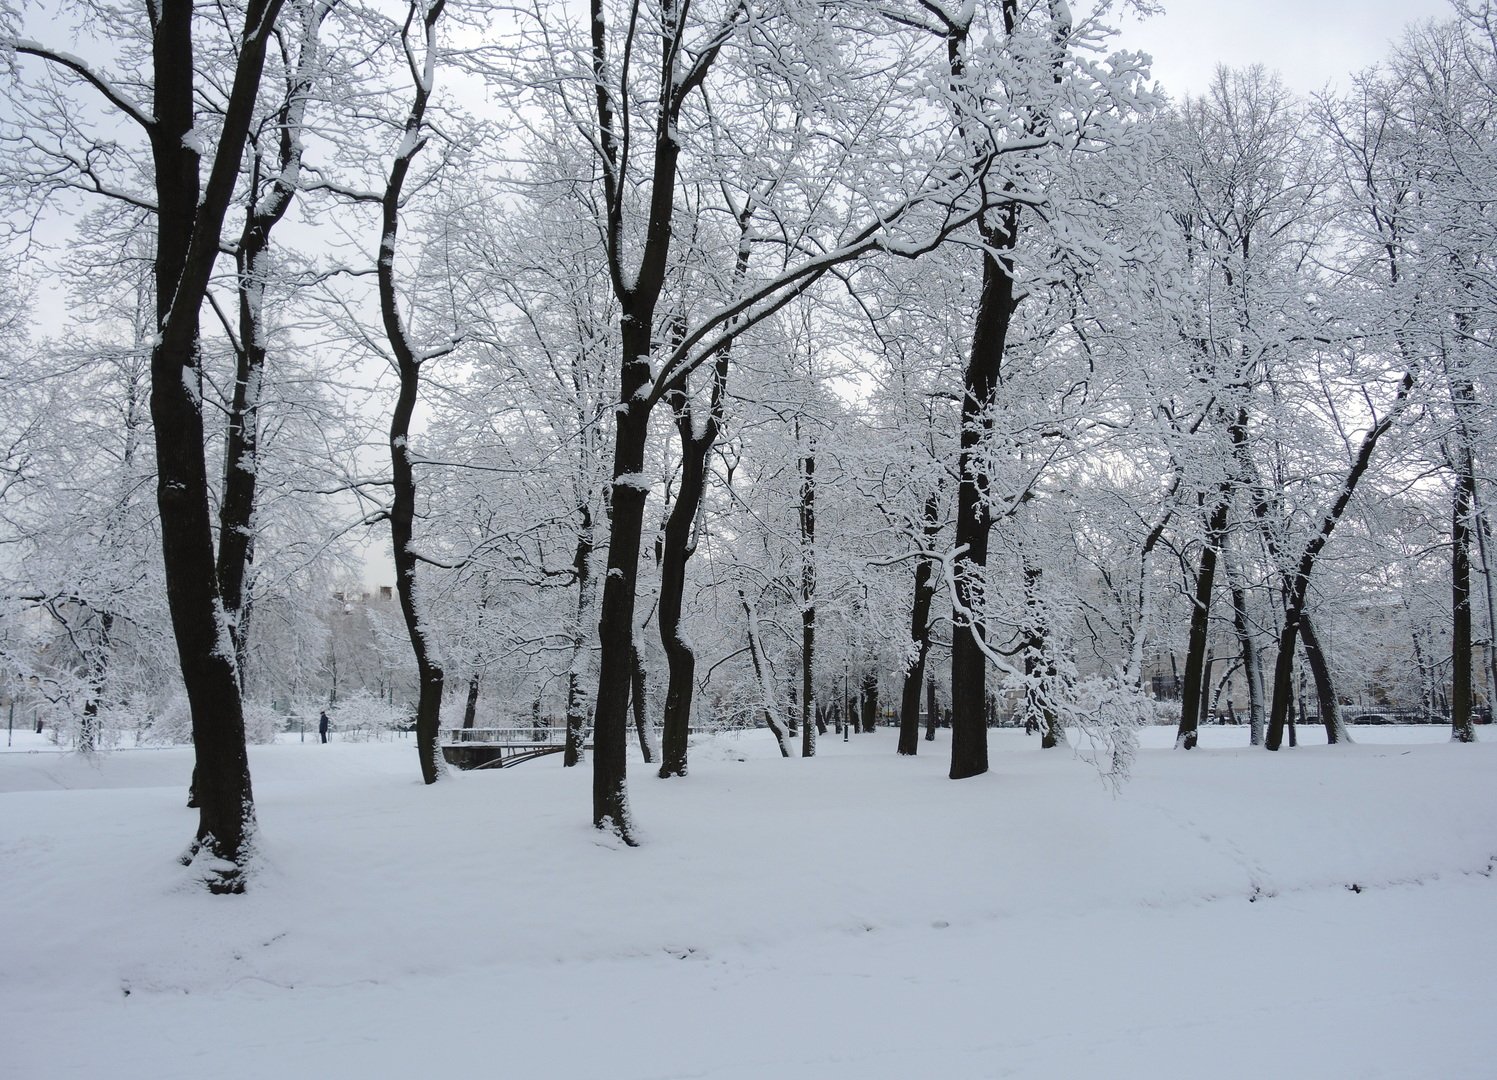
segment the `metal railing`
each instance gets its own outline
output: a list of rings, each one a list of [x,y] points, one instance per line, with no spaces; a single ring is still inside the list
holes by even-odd
[[[499,727],[445,729],[440,740],[444,745],[522,746],[565,745],[567,730],[565,725],[543,725],[518,724]]]

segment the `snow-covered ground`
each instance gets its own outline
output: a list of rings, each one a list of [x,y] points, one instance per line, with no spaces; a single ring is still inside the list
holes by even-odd
[[[823,742],[816,760],[779,760],[766,732],[698,741],[688,780],[660,781],[636,766],[630,791],[644,846],[625,850],[588,827],[590,773],[550,758],[423,788],[410,742],[273,745],[250,751],[263,837],[262,867],[249,895],[221,899],[187,886],[173,858],[192,835],[196,814],[182,806],[191,758],[187,749],[122,751],[93,758],[46,751],[28,734],[0,762],[0,1076],[31,1078],[597,1078],[1269,1078],[1497,1076],[1497,1029],[1489,1020],[1497,979],[1497,731],[1478,746],[1450,746],[1442,729],[1362,729],[1356,746],[1249,751],[1244,730],[1209,728],[1197,753],[1169,751],[1169,730],[1152,729],[1129,782],[1115,795],[1083,759],[1008,730],[992,732],[992,772],[958,784],[947,781],[945,733],[913,760],[895,757],[892,731]]]

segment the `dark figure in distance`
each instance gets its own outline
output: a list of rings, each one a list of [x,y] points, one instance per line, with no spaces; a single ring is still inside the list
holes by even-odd
[[[325,711],[321,711],[319,719],[319,728],[320,742],[326,744],[329,740],[330,721]]]

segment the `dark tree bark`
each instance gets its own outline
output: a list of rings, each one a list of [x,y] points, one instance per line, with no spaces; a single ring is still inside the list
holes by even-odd
[[[926,720],[925,741],[934,741],[936,729],[938,725],[938,712],[937,689],[935,675],[927,675],[926,688]]]
[[[760,691],[762,707],[766,723],[775,738],[782,757],[787,758],[791,756],[787,732],[779,719],[774,704],[772,687],[765,665],[758,626],[758,615],[754,605],[743,591],[739,589],[739,597],[745,612],[747,627],[748,647],[757,685]]]
[[[234,893],[244,889],[245,862],[252,856],[256,817],[246,751],[242,702],[231,641],[225,640],[219,619],[221,607],[209,513],[199,359],[199,319],[255,103],[267,44],[280,10],[281,0],[250,0],[220,137],[205,187],[200,188],[200,159],[194,138],[196,97],[190,0],[163,0],[156,9],[152,42],[155,85],[154,116],[146,122],[155,167],[158,211],[155,280],[159,332],[152,350],[151,409],[157,445],[158,495],[168,602],[192,718],[195,759],[193,796],[199,810],[198,830],[184,861],[206,856],[206,882],[211,892]]]
[[[1202,546],[1190,621],[1189,640],[1181,698],[1181,718],[1177,731],[1176,748],[1193,749],[1197,746],[1199,716],[1202,702],[1207,691],[1205,669],[1209,644],[1210,610],[1219,553],[1225,538],[1230,504],[1224,497],[1214,506],[1207,524],[1205,541]]]
[[[877,671],[871,669],[864,672],[860,691],[861,705],[861,729],[863,733],[872,733],[877,726],[879,702],[879,677]]]
[[[594,723],[593,823],[597,828],[613,830],[629,847],[635,844],[626,793],[626,738],[635,599],[647,485],[643,478],[644,454],[653,399],[650,390],[655,311],[664,285],[672,232],[680,147],[674,135],[684,99],[706,74],[717,50],[697,60],[692,78],[675,81],[685,30],[678,0],[666,0],[661,11],[661,92],[655,117],[653,166],[642,248],[632,273],[625,267],[626,247],[623,231],[626,177],[622,175],[628,132],[619,135],[607,53],[607,19],[602,0],[590,0],[591,36],[598,143],[601,152],[606,222],[606,251],[612,288],[620,306],[621,361],[610,503],[608,572],[604,580],[599,629],[600,659]]]
[[[666,394],[666,401],[672,408],[681,443],[681,472],[674,501],[663,530],[659,614],[659,632],[668,662],[668,682],[663,723],[660,777],[686,776],[688,765],[688,737],[694,684],[695,654],[680,630],[687,562],[695,552],[695,524],[705,490],[708,458],[720,429],[723,396],[728,370],[729,350],[724,348],[717,357],[708,415],[700,431],[696,429],[685,376]]]
[[[997,256],[1013,251],[1018,229],[1018,211],[1011,207],[1002,214],[1003,226],[986,226],[982,229],[984,246],[983,277],[971,352],[964,379],[958,472],[959,480],[954,540],[956,550],[951,679],[952,740],[950,778],[960,779],[984,773],[988,770],[987,733],[985,714],[987,660],[976,635],[981,635],[979,594],[987,563],[992,516],[986,497],[988,480],[982,469],[979,448],[991,428],[991,410],[996,394],[1007,336],[1015,307],[1013,278]]]
[[[475,726],[476,716],[476,708],[480,691],[480,676],[476,672],[470,676],[463,715],[462,725],[463,729],[471,729]]]
[[[1472,456],[1467,446],[1458,455],[1452,512],[1452,648],[1451,704],[1452,740],[1465,743],[1476,742],[1473,713],[1473,645],[1471,591],[1471,523],[1476,487]]]
[[[1308,613],[1302,613],[1300,625],[1303,652],[1311,671],[1321,721],[1326,731],[1328,746],[1349,741],[1340,712],[1340,705],[1327,655]]]
[[[1279,638],[1279,652],[1275,668],[1273,697],[1265,747],[1272,752],[1281,749],[1291,702],[1293,659],[1307,602],[1309,581],[1319,554],[1331,537],[1370,462],[1376,446],[1407,405],[1414,382],[1412,373],[1405,373],[1394,403],[1373,425],[1364,436],[1357,455],[1337,497],[1322,519],[1319,529],[1306,544],[1295,569],[1287,581],[1285,615]]]
[[[643,760],[647,765],[654,762],[654,749],[649,731],[647,689],[647,675],[640,652],[637,646],[632,650],[631,663],[631,691],[632,709],[636,732]]]
[[[1246,591],[1233,570],[1233,563],[1228,561],[1227,569],[1233,612],[1234,632],[1238,638],[1244,675],[1248,689],[1249,705],[1250,745],[1257,746],[1263,743],[1266,716],[1261,655],[1249,616]]]
[[[910,627],[913,651],[904,675],[900,709],[900,730],[897,754],[914,756],[918,749],[920,696],[930,644],[930,613],[936,589],[935,566],[931,559],[923,558],[916,565]],[[922,531],[925,548],[931,550],[940,529],[938,497],[933,493],[924,502],[922,517]],[[927,738],[934,738],[932,725]]]
[[[236,362],[235,386],[228,416],[223,483],[219,512],[218,583],[228,629],[234,647],[241,692],[245,689],[250,614],[246,583],[254,557],[254,518],[260,462],[259,415],[268,343],[264,327],[264,295],[268,279],[271,233],[292,206],[302,155],[302,133],[308,96],[318,67],[316,41],[320,26],[331,7],[314,4],[307,13],[296,66],[287,73],[286,96],[276,114],[273,130],[274,161],[267,165],[265,152],[257,147],[253,157],[244,222],[235,253],[238,302],[238,336],[232,335]]]
[[[594,545],[594,526],[589,499],[583,498],[579,506],[579,523],[573,565],[578,594],[573,630],[572,655],[568,671],[565,748],[563,754],[564,766],[571,767],[580,763],[585,742],[584,732],[589,713],[583,681],[585,654],[589,630],[586,623],[592,600],[591,563]]]
[[[801,571],[800,592],[802,632],[801,665],[801,682],[802,698],[807,717],[814,715],[814,672],[816,617],[815,508],[815,474],[816,458],[814,442],[800,459],[800,496],[799,515]],[[802,757],[815,756],[817,735],[824,732],[824,725],[814,725],[808,722],[802,728]]]
[[[418,400],[422,364],[442,353],[419,353],[411,344],[399,309],[394,276],[394,258],[397,244],[403,192],[413,161],[424,145],[424,116],[432,88],[429,81],[415,78],[413,100],[405,124],[405,136],[394,159],[381,202],[381,244],[376,268],[382,319],[399,377],[399,390],[388,431],[392,468],[392,503],[389,510],[397,591],[418,674],[416,738],[422,780],[434,784],[443,770],[438,740],[444,672],[432,655],[418,613],[415,596],[418,556],[413,546],[416,484],[409,440],[411,418]],[[436,50],[436,26],[445,7],[445,0],[437,0],[422,11],[420,0],[412,0],[401,39],[410,51],[409,33],[419,16],[428,56]],[[412,59],[412,72],[419,70]]]

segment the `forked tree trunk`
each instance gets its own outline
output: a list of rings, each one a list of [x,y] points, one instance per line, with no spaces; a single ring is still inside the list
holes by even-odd
[[[681,473],[674,500],[663,530],[660,570],[659,630],[668,665],[668,681],[662,729],[662,750],[659,777],[686,776],[688,765],[688,739],[694,683],[695,655],[681,628],[681,617],[687,564],[695,549],[693,533],[705,490],[708,458],[718,435],[729,354],[724,348],[715,367],[709,414],[701,431],[696,431],[685,379],[665,396],[675,415],[681,446]]]
[[[1370,462],[1376,446],[1407,406],[1414,383],[1412,373],[1405,372],[1393,404],[1365,434],[1351,468],[1336,498],[1322,519],[1319,529],[1306,544],[1292,576],[1287,576],[1285,616],[1280,635],[1266,748],[1271,751],[1278,751],[1282,744],[1292,693],[1291,680],[1294,653],[1298,642],[1301,621],[1305,611],[1310,577],[1321,551],[1330,539]]]
[[[269,271],[271,233],[292,205],[301,165],[305,111],[315,72],[319,70],[317,36],[331,5],[311,5],[305,13],[296,68],[287,72],[286,97],[276,115],[274,161],[267,176],[263,154],[256,152],[248,189],[245,219],[235,254],[238,303],[238,339],[235,345],[236,373],[226,435],[222,493],[220,502],[217,576],[227,627],[234,646],[241,693],[246,687],[250,604],[245,590],[254,555],[256,498],[260,463],[259,414],[267,353],[264,298]]]
[[[256,99],[267,44],[280,11],[281,0],[250,0],[220,135],[206,187],[200,189],[200,157],[194,137],[196,94],[192,36],[193,6],[190,0],[163,0],[154,10],[152,45],[155,98],[148,129],[155,170],[158,213],[155,276],[158,333],[152,347],[151,410],[157,444],[158,498],[168,604],[191,712],[195,755],[193,796],[199,810],[198,830],[184,862],[205,856],[205,881],[212,892],[242,892],[246,862],[252,856],[255,816],[246,750],[243,712],[232,642],[224,635],[209,512],[199,358],[199,314],[218,249]]]

